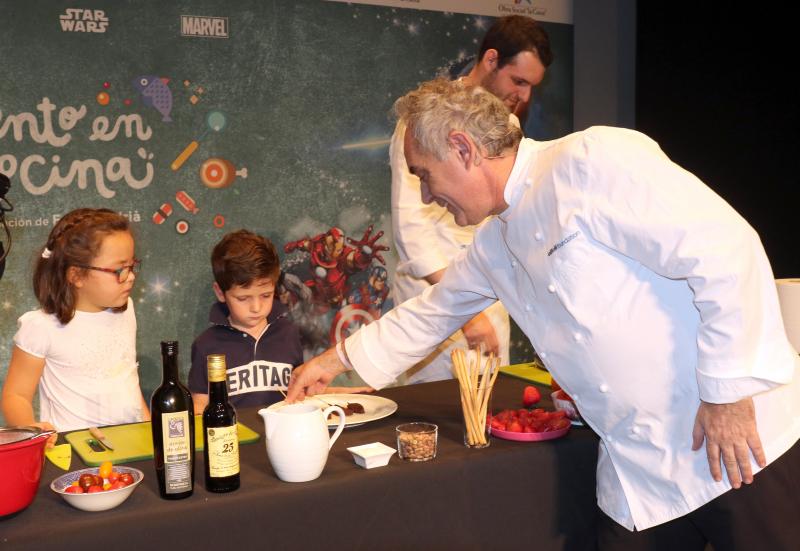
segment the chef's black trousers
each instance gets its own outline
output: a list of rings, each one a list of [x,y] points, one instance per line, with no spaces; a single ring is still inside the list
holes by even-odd
[[[709,543],[715,551],[800,551],[800,440],[780,457],[754,476],[753,483],[730,490],[703,506],[682,517],[642,531],[630,532],[601,511],[598,516],[598,542],[600,551],[703,551]]]

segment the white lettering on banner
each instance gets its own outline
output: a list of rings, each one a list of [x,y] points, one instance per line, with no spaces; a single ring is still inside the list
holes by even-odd
[[[54,225],[62,218],[61,214],[53,214],[51,218],[49,217],[24,218],[20,217],[12,218],[6,217],[6,223],[11,228],[44,227],[49,227],[51,224]],[[138,210],[128,210],[126,211],[118,211],[118,213],[126,218],[131,222],[139,223],[143,220]]]
[[[228,23],[228,17],[210,17],[181,15],[181,36],[198,37],[223,38],[229,38]]]
[[[108,133],[109,123],[108,117],[103,116],[99,116],[95,118],[92,124],[92,133],[89,138],[90,141],[100,140],[103,141],[110,141],[116,138],[120,128],[124,123],[125,127],[125,136],[131,139],[135,128],[136,136],[139,140],[145,141],[149,140],[152,135],[152,129],[144,123],[140,115],[136,114],[130,115],[122,115],[118,117],[112,130]]]
[[[283,390],[287,389],[292,368],[291,364],[260,361],[254,361],[238,367],[229,367],[226,374],[228,391],[231,396],[255,392]]]
[[[89,171],[93,173],[95,187],[102,198],[110,199],[116,195],[115,191],[107,187],[105,183],[106,179],[112,183],[123,180],[132,189],[142,189],[148,186],[152,181],[154,173],[152,162],[153,154],[148,154],[144,148],[139,148],[138,153],[141,158],[147,161],[145,167],[145,176],[138,180],[132,173],[130,159],[119,157],[113,157],[106,162],[105,166],[97,159],[73,160],[66,175],[62,175],[59,169],[60,156],[54,155],[51,159],[53,165],[45,182],[37,184],[33,177],[32,165],[47,165],[43,156],[34,154],[23,159],[19,166],[19,177],[24,189],[33,195],[42,195],[48,193],[53,186],[67,188],[77,179],[77,187],[85,190],[88,186]],[[0,158],[0,168],[2,168],[6,157],[11,157],[7,155]],[[6,174],[10,177],[14,175],[14,171],[10,171]]]
[[[46,143],[55,147],[62,147],[71,141],[71,134],[67,132],[60,136],[55,134],[52,122],[52,113],[56,108],[46,96],[35,108],[41,113],[41,130],[37,117],[29,112],[23,112],[16,115],[7,115],[4,122],[2,109],[0,112],[0,140],[8,134],[9,129],[13,128],[13,137],[18,143],[24,139],[23,131],[26,125],[28,129],[28,134],[33,141],[40,144]],[[70,106],[62,108],[59,113],[58,120],[60,128],[67,131],[72,129],[78,121],[86,115],[86,107],[82,105],[78,110]]]
[[[109,23],[109,19],[103,10],[72,8],[65,9],[65,14],[59,16],[62,31],[70,32],[105,33]]]
[[[547,14],[547,9],[530,5],[527,6],[523,5],[499,3],[497,7],[499,13],[505,15],[520,15],[538,18],[541,18]]]
[[[104,162],[97,159],[74,160],[62,172],[60,155],[54,154],[49,157],[51,167],[47,170],[48,160],[44,155],[33,153],[19,160],[12,154],[0,154],[0,171],[10,177],[17,174],[24,189],[33,195],[44,195],[54,187],[67,188],[74,182],[80,190],[85,189],[92,183],[101,197],[109,199],[116,195],[116,191],[108,187],[107,183],[125,182],[130,189],[140,190],[148,187],[153,180],[154,172],[152,161],[154,155],[141,146],[137,150],[137,156],[145,162],[144,176],[135,177],[131,159],[115,155]],[[72,141],[71,130],[86,116],[87,108],[83,104],[78,108],[66,106],[59,110],[57,120],[58,126],[63,133],[57,135],[52,116],[57,107],[45,96],[36,107],[39,116],[29,111],[4,116],[0,110],[0,139],[11,136],[18,143],[27,138],[38,144],[62,148]],[[117,117],[113,123],[105,116],[97,116],[92,122],[90,141],[110,142],[120,137],[148,141],[153,135],[152,129],[139,114],[125,114]]]

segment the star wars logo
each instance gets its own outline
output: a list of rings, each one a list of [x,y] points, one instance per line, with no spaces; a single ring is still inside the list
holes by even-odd
[[[105,33],[109,23],[109,19],[103,10],[98,10],[74,8],[67,8],[64,15],[60,15],[60,23],[63,32],[71,32]]]
[[[198,37],[225,38],[229,38],[228,17],[208,17],[181,15],[181,36]]]

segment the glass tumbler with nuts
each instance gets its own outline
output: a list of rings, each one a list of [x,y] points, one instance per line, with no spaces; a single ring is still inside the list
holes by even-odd
[[[401,459],[414,462],[427,461],[435,458],[437,450],[437,435],[438,427],[434,424],[422,422],[413,422],[399,425],[396,427],[398,455]]]

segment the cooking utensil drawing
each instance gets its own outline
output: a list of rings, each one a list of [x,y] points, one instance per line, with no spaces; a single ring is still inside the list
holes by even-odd
[[[179,170],[183,165],[199,147],[199,142],[207,136],[210,131],[219,132],[225,128],[227,124],[227,118],[225,114],[219,111],[210,111],[206,117],[206,127],[202,133],[197,139],[190,142],[186,147],[170,165],[173,171]]]

